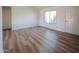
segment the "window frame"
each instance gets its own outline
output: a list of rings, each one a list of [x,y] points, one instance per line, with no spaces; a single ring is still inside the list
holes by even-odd
[[[55,11],[56,13],[56,15],[57,15],[57,12],[58,11],[52,10],[46,10],[48,11],[44,11],[44,17],[45,23],[50,24],[56,24],[57,22],[57,17],[58,16],[56,16],[56,22],[50,22],[50,20],[51,16],[50,18],[51,11]],[[49,23],[46,22],[46,20],[45,13],[48,12],[49,12]]]

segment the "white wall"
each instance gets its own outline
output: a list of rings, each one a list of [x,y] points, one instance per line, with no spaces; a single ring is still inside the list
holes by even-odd
[[[69,32],[70,33],[79,35],[79,26],[78,24],[79,22],[78,23],[79,18],[78,20],[79,14],[78,16],[79,12],[78,14],[79,10],[78,9],[79,7],[66,7],[66,32]]]
[[[3,20],[3,29],[11,28],[11,8],[9,7],[4,7],[2,8]]]
[[[0,7],[0,52],[3,52],[3,45],[2,34],[2,7]]]
[[[38,24],[38,20],[37,17],[38,19],[37,14],[37,10],[35,8],[31,7],[12,7],[12,28],[13,30],[18,29],[30,27],[37,26]]]
[[[66,7],[62,6],[64,7],[51,7],[40,9],[39,13],[40,11],[40,16],[39,19],[40,17],[39,21],[40,19],[39,25],[42,26],[56,30],[70,33],[79,35],[79,7]],[[49,10],[53,10],[57,11],[57,23],[55,24],[49,24],[45,23],[44,16],[44,12]],[[72,23],[68,23],[69,21]],[[69,28],[67,27],[70,26]],[[70,20],[71,19],[73,20]],[[68,19],[68,22],[67,21]]]
[[[13,30],[17,29],[31,27],[40,25],[38,26],[42,26],[50,28],[56,30],[70,33],[79,35],[79,7],[63,7],[65,6],[62,7],[58,6],[60,7],[56,7],[52,6],[54,7],[39,8],[41,9],[38,8],[38,9],[31,7],[12,7],[12,28]],[[44,12],[49,10],[55,10],[57,14],[57,23],[55,24],[49,24],[45,23],[44,16]],[[70,20],[71,19],[73,20]],[[70,22],[72,23],[69,23]]]
[[[47,27],[52,29],[61,31],[65,31],[65,26],[64,28],[65,24],[64,25],[65,21],[65,7],[48,7],[50,8],[41,9],[40,12],[40,21],[39,25],[42,26]],[[47,10],[53,10],[54,11],[55,10],[56,11],[57,19],[57,23],[55,24],[49,24],[45,23],[44,14],[45,11],[49,11]]]

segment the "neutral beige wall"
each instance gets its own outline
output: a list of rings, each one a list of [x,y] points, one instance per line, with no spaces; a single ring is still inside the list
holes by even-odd
[[[3,16],[3,29],[11,28],[11,7],[4,7],[2,8]]]

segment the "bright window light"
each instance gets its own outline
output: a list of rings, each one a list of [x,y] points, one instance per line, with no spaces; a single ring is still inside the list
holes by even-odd
[[[48,23],[56,23],[56,11],[46,11],[45,14],[45,22]]]

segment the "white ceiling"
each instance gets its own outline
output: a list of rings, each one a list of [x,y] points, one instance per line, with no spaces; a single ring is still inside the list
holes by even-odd
[[[56,6],[32,6],[35,8],[43,9],[44,8],[54,7]]]
[[[28,7],[33,7],[38,9],[42,9],[52,7],[56,7],[54,6],[25,6]],[[2,6],[5,7],[11,7],[9,6]]]

